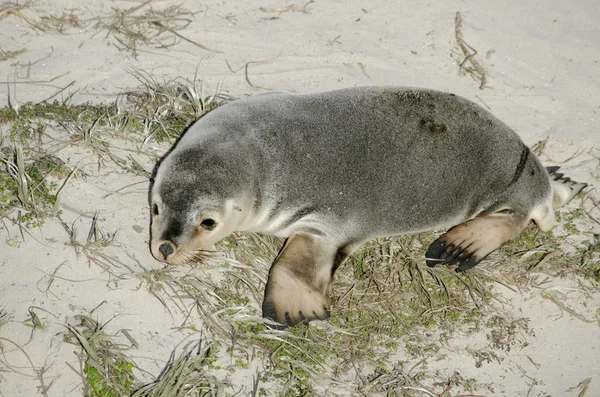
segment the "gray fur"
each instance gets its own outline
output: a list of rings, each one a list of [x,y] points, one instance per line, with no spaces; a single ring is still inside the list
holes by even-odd
[[[420,89],[384,87],[361,87],[308,95],[282,94],[252,97],[236,101],[213,111],[190,128],[171,155],[169,174],[178,175],[160,186],[160,196],[172,206],[187,206],[207,194],[221,198],[234,198],[241,190],[257,198],[257,206],[277,208],[277,213],[306,208],[328,224],[335,225],[336,240],[361,241],[372,237],[417,232],[457,224],[457,218],[469,219],[481,213],[489,213],[508,206],[524,216],[535,204],[543,201],[551,192],[547,174],[533,154],[529,155],[519,178],[513,182],[525,145],[510,128],[474,103],[450,94]]]

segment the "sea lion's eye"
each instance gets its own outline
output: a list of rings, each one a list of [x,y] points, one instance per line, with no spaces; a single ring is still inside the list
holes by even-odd
[[[216,226],[216,222],[213,219],[207,218],[208,219],[204,219],[200,224],[201,227],[207,230],[212,230]]]
[[[155,204],[153,205],[153,209],[152,211],[154,215],[159,215],[159,209],[157,204]]]

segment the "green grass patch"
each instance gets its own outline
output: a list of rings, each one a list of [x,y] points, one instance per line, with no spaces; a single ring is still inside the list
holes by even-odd
[[[135,390],[135,379],[133,373],[133,363],[129,362],[124,359],[118,359],[105,368],[98,369],[92,364],[86,361],[83,371],[85,377],[87,393],[85,397],[120,397],[124,395],[129,395]]]
[[[84,380],[84,392],[86,397],[119,397],[131,394],[139,385],[133,373],[134,364],[128,360],[124,353],[129,348],[115,341],[116,335],[108,335],[104,330],[107,324],[101,324],[89,316],[80,315],[76,317],[80,322],[78,327],[69,327],[70,333],[68,340],[72,342],[76,342],[83,348],[81,358],[83,365],[82,376]],[[129,340],[133,346],[137,344],[126,331],[121,331]]]
[[[195,120],[225,102],[227,98],[217,93],[205,96],[203,86],[197,87],[196,82],[172,81],[160,84],[152,78],[139,72],[134,72],[141,84],[141,89],[126,94],[125,104],[93,104],[89,103],[74,105],[58,102],[26,103],[16,107],[0,107],[0,124],[10,124],[10,135],[4,146],[0,148],[0,217],[15,209],[22,209],[16,221],[30,227],[42,226],[45,217],[59,214],[58,192],[76,168],[68,166],[59,156],[61,152],[47,153],[45,141],[64,145],[82,145],[93,152],[112,160],[127,171],[148,176],[146,171],[133,160],[130,167],[126,166],[127,161],[112,154],[109,136],[119,133],[134,140],[140,147],[152,139],[159,141],[168,140],[173,141]],[[62,136],[45,137],[49,125]]]

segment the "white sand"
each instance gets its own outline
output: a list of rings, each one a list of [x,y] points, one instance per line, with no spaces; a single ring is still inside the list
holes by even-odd
[[[309,92],[352,86],[377,84],[419,86],[454,92],[485,106],[514,129],[531,145],[549,136],[544,162],[560,165],[574,179],[588,182],[593,190],[599,181],[600,131],[600,3],[596,0],[554,1],[371,1],[317,1],[310,3],[263,1],[186,1],[181,7],[197,13],[188,27],[178,33],[222,53],[209,52],[185,41],[163,49],[141,46],[137,58],[113,46],[115,40],[85,20],[110,16],[112,8],[128,9],[140,1],[99,1],[77,6],[69,0],[36,1],[21,13],[32,21],[74,10],[84,26],[66,28],[65,34],[37,30],[13,13],[0,21],[0,51],[26,50],[14,58],[0,62],[0,97],[6,105],[9,85],[12,104],[44,100],[72,82],[56,99],[72,96],[73,103],[114,101],[117,94],[137,87],[132,68],[152,74],[158,81],[182,78],[192,79],[196,71],[209,91],[218,88],[236,98],[269,90]],[[21,238],[18,226],[5,219],[0,225],[0,239],[3,245],[0,261],[0,302],[8,313],[14,313],[14,321],[0,329],[0,337],[19,343],[37,368],[46,367],[47,396],[81,396],[81,380],[72,368],[78,368],[78,347],[64,342],[67,324],[74,324],[73,315],[86,313],[105,301],[91,316],[102,322],[110,320],[111,333],[126,327],[142,348],[131,353],[137,364],[156,375],[175,346],[193,330],[179,329],[187,314],[170,301],[171,315],[134,275],[115,282],[96,264],[89,264],[83,252],[77,256],[60,221],[52,220]],[[485,339],[450,340],[446,359],[428,363],[427,372],[442,380],[457,372],[464,378],[473,378],[489,387],[474,393],[489,396],[577,396],[567,390],[587,378],[592,378],[586,397],[600,396],[600,328],[598,322],[586,323],[553,305],[537,288],[521,293],[501,289],[506,308],[515,318],[526,317],[534,334],[522,336],[526,342],[505,353],[502,362],[485,363],[478,369],[468,351],[485,345]],[[161,267],[148,252],[146,185],[144,177],[136,177],[107,165],[98,173],[96,156],[77,146],[61,152],[61,158],[91,174],[90,178],[73,180],[64,195],[62,220],[78,229],[77,241],[85,242],[91,219],[77,214],[99,212],[102,230],[112,233],[118,230],[118,241],[104,250],[135,271]],[[11,369],[0,369],[0,397],[40,395],[39,382],[23,354],[3,339]],[[462,12],[464,40],[479,52],[476,57],[487,72],[487,87],[480,91],[478,82],[458,71],[463,57],[455,41],[454,20],[456,11]],[[569,292],[568,303],[591,320],[600,306],[600,292],[596,285],[589,293]],[[550,277],[546,286],[580,288],[576,280]],[[236,389],[242,388],[241,396],[251,394],[252,378],[235,378]],[[31,335],[29,307],[42,319],[44,326]],[[154,159],[131,152],[149,171]],[[180,3],[168,0],[153,2],[154,7],[161,8]],[[151,144],[160,155],[168,146]],[[16,248],[3,243],[18,236]],[[52,285],[48,276],[60,266]],[[114,141],[111,145],[125,147],[131,143]],[[590,221],[588,232],[600,229]],[[353,390],[339,389],[339,393],[353,395]],[[579,150],[581,155],[561,164]],[[7,133],[7,125],[0,125],[2,135]],[[120,273],[131,274],[124,266]]]

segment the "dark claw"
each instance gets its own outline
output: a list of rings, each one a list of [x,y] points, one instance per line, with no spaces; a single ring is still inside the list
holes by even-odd
[[[467,250],[470,246],[463,247],[460,244],[453,252],[451,256],[445,259],[446,265],[450,265],[462,262],[473,254]]]
[[[288,326],[287,321],[285,324],[277,318],[275,307],[274,303],[270,301],[264,301],[262,309],[263,309],[263,316],[264,318],[280,323],[277,325],[266,325],[270,328],[280,330],[287,328]]]
[[[457,256],[461,254],[464,250],[460,244],[456,245],[452,243],[451,244],[447,244],[442,240],[445,235],[442,235],[430,245],[426,254],[426,262],[429,267],[434,267],[439,264],[444,264],[449,265],[454,263]]]
[[[439,259],[443,260],[443,262],[448,263],[447,259],[446,258],[450,255],[451,255],[453,251],[457,248],[454,244],[450,244],[446,246],[446,247],[442,252],[439,257]]]
[[[274,302],[264,300],[262,307],[263,317],[266,318],[276,321],[276,312]]]
[[[458,246],[452,251],[451,255],[445,258],[445,263],[448,265],[454,264],[455,263],[458,256],[464,252],[464,248],[460,247],[462,246]]]
[[[459,264],[456,269],[456,272],[463,272],[470,269],[474,267],[485,258],[479,258],[475,256],[470,256],[465,262],[464,258]]]
[[[326,313],[322,316],[320,316],[313,310],[314,319],[315,318],[318,320],[327,320],[330,316],[331,318],[331,311],[326,307],[328,306],[323,306],[323,311]]]
[[[441,242],[441,237],[436,240],[430,245],[426,254],[426,258],[430,258],[425,261],[429,267],[434,267],[439,264],[444,262],[439,260],[440,256],[446,248],[446,244],[442,241]]]
[[[468,251],[469,246],[463,247],[461,243],[457,245],[451,244],[446,244],[442,239],[447,235],[442,235],[430,245],[426,254],[426,262],[429,267],[434,267],[439,264],[451,265],[458,264],[456,271],[458,272],[462,272],[472,268],[478,264],[478,263],[485,258],[478,258],[472,255],[474,254]]]
[[[324,315],[323,316],[319,316],[314,310],[313,312],[313,319],[324,320],[328,319],[330,316],[330,310],[325,306],[323,306],[324,311]]]
[[[298,311],[298,315],[294,320],[287,311],[284,318],[277,318],[277,312],[275,308],[275,303],[268,301],[263,301],[263,317],[279,323],[276,325],[268,325],[269,328],[280,330],[302,323],[307,323],[314,319],[325,320],[330,317],[330,311],[327,306],[323,306],[325,314],[320,316],[314,311],[311,316],[305,315],[302,311]]]

